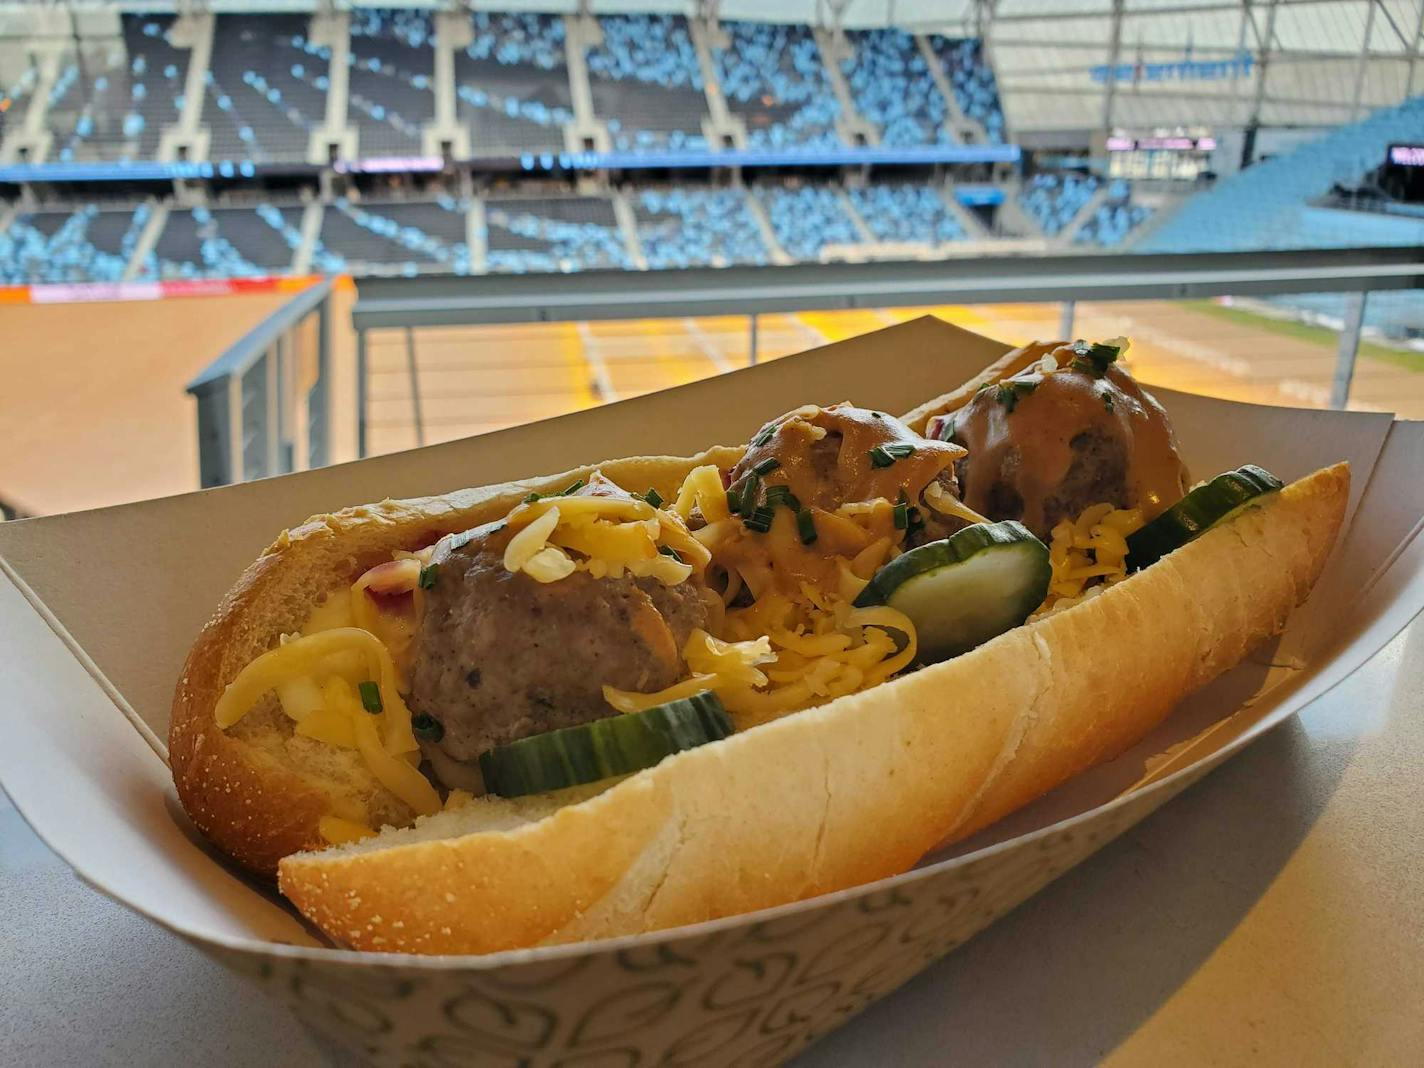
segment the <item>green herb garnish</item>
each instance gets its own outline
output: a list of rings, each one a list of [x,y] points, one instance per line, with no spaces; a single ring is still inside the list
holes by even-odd
[[[1021,399],[1030,394],[1037,388],[1038,382],[1031,380],[1009,380],[999,385],[994,398],[1006,408],[1008,412],[1012,413]]]
[[[752,467],[752,471],[759,476],[764,476],[780,467],[780,460],[774,457],[767,457],[758,462]]]
[[[1090,344],[1079,339],[1070,347],[1075,356],[1069,365],[1070,369],[1102,378],[1111,366],[1119,358],[1120,350],[1117,346],[1101,343]]]
[[[677,550],[670,546],[663,545],[658,547],[659,553],[675,560],[680,563],[685,562]]]
[[[776,424],[770,424],[763,428],[753,440],[751,444],[754,447],[759,447],[768,443],[774,435],[776,430]]]
[[[883,468],[891,466],[898,460],[910,456],[915,450],[915,445],[901,442],[877,446],[868,452],[873,468]]]
[[[568,496],[572,495],[585,486],[585,482],[583,479],[578,479],[564,490],[555,495],[560,496]]]
[[[726,492],[726,497],[728,509],[731,514],[735,516],[740,514],[741,505],[741,501],[737,491],[733,488],[729,488]]]
[[[358,684],[359,694],[363,709],[369,713],[378,714],[384,711],[383,703],[378,683],[371,681],[364,681]]]
[[[795,512],[800,510],[800,501],[790,490],[789,486],[784,484],[775,484],[767,487],[766,492],[766,504],[770,507],[777,507],[784,506]]]
[[[428,714],[424,713],[418,713],[411,718],[411,724],[412,732],[419,738],[433,742],[438,742],[444,737],[444,728],[441,722]]]
[[[759,533],[766,533],[770,528],[775,513],[771,507],[763,506],[755,509],[750,516],[744,520],[744,527]]]
[[[756,507],[761,488],[761,477],[753,470],[743,479],[740,494],[741,507],[740,514],[748,517]]]
[[[814,543],[818,537],[813,515],[808,508],[798,511],[796,519],[799,536],[802,543],[808,545]]]
[[[433,588],[437,580],[440,566],[438,563],[434,563],[421,568],[418,579],[418,586],[422,589],[428,590]]]
[[[643,498],[647,503],[656,509],[660,507],[665,501],[655,489],[650,487]]]

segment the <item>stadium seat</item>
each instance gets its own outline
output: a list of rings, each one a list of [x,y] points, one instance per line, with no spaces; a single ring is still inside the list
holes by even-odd
[[[626,151],[655,151],[707,148],[701,124],[707,117],[706,99],[695,49],[684,17],[664,15],[621,15],[600,17],[603,43],[588,50],[587,65],[595,112],[605,121],[615,148]]]
[[[728,22],[721,24],[729,39],[729,48],[713,50],[721,86],[730,111],[745,121],[748,148],[787,149],[839,148],[844,146],[835,127],[840,111],[813,34],[806,26],[749,22]]]
[[[648,267],[654,269],[698,266],[759,265],[768,263],[768,253],[759,228],[746,203],[746,194],[741,191],[674,188],[641,191],[634,204],[639,239]]]
[[[949,209],[937,191],[929,185],[913,183],[878,183],[866,187],[850,189],[849,195],[858,212],[878,239],[886,241],[938,244],[961,240],[967,236],[957,218]]]

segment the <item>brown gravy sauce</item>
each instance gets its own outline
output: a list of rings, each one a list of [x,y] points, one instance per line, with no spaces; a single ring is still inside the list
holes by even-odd
[[[1119,444],[1127,460],[1125,478],[1128,500],[1111,502],[1120,507],[1140,507],[1149,520],[1180,499],[1189,485],[1188,475],[1178,453],[1175,435],[1163,409],[1124,369],[1113,364],[1100,379],[1089,373],[1066,369],[1046,374],[1036,371],[1023,372],[1006,381],[1034,383],[1033,392],[1019,394],[1012,408],[999,400],[994,386],[976,395],[955,417],[955,436],[970,451],[969,472],[964,479],[963,500],[971,508],[987,514],[993,484],[1006,479],[1024,500],[1024,523],[1034,530],[1044,527],[1044,502],[1064,480],[1076,457],[1073,440],[1087,431]]]

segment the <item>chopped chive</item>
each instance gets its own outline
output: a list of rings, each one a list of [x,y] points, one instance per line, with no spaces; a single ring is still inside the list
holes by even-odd
[[[868,452],[873,467],[880,468],[891,466],[896,460],[903,459],[911,455],[915,450],[915,446],[909,443],[901,442],[876,446]]]
[[[523,498],[523,503],[528,504],[534,503],[541,499],[540,493],[532,492]]]
[[[368,713],[377,714],[383,712],[383,703],[378,683],[371,681],[364,681],[359,684],[358,689],[362,706]]]
[[[1075,357],[1070,363],[1070,369],[1102,378],[1118,358],[1121,350],[1117,346],[1101,343],[1090,344],[1081,340],[1075,342],[1071,348]]]
[[[422,568],[419,573],[418,584],[421,589],[432,589],[435,585],[438,577],[439,569],[439,563],[434,563]]]
[[[897,530],[906,530],[908,526],[908,511],[909,507],[907,502],[902,501],[899,503],[895,504],[893,509],[894,525]]]
[[[799,537],[803,544],[809,545],[815,542],[818,537],[813,515],[809,509],[803,509],[798,511],[796,519]]]
[[[790,490],[789,486],[782,484],[775,484],[766,488],[766,504],[770,507],[786,507],[795,512],[800,510],[800,501]]]
[[[416,737],[433,742],[439,742],[444,736],[444,728],[442,723],[429,714],[421,713],[413,716],[411,720],[411,728]]]
[[[650,487],[644,496],[644,500],[650,505],[655,508],[659,508],[665,501],[655,489]]]
[[[584,487],[585,483],[584,479],[579,479],[556,495],[559,496],[569,496],[574,494],[580,489]]]
[[[1031,380],[1011,380],[999,385],[996,392],[995,399],[1006,408],[1009,413],[1013,412],[1021,399],[1034,391],[1037,387],[1038,382]]]
[[[872,418],[879,419],[885,418],[881,412],[872,410],[870,414],[871,414]]]
[[[744,527],[759,533],[765,533],[769,531],[774,515],[773,508],[763,506],[755,509],[749,517],[744,520]]]
[[[684,562],[682,557],[676,549],[666,545],[663,545],[658,548],[659,553],[675,560],[680,563]]]
[[[754,447],[759,447],[768,443],[774,435],[776,431],[776,424],[771,424],[764,427],[753,440],[751,444]]]
[[[759,476],[763,476],[780,467],[780,460],[774,457],[767,457],[757,463],[752,467],[752,471]]]
[[[729,512],[734,516],[740,514],[741,503],[739,495],[735,489],[729,488],[726,492],[726,499]]]
[[[761,489],[761,476],[753,471],[744,478],[740,495],[741,506],[741,515],[750,516],[752,512],[757,506],[757,502]]]

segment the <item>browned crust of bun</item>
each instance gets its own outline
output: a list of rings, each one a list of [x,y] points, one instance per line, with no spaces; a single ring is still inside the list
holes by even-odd
[[[169,732],[170,762],[180,801],[198,829],[224,851],[257,874],[274,875],[281,856],[323,845],[317,822],[334,808],[332,792],[320,785],[283,751],[284,737],[267,737],[265,746],[219,729],[212,716],[217,700],[243,666],[277,643],[280,635],[298,630],[315,604],[396,550],[421,547],[442,536],[500,518],[529,492],[559,489],[599,468],[616,481],[642,491],[652,485],[671,500],[687,469],[709,461],[728,467],[740,456],[740,449],[718,448],[691,459],[659,457],[620,460],[541,478],[425,498],[384,502],[314,517],[282,535],[244,572],[192,646],[175,692]],[[344,773],[356,786],[342,798],[346,809],[365,807],[369,824],[408,820],[414,815],[369,775],[355,756],[332,750],[332,759],[345,761]]]
[[[656,930],[785,903],[904,871],[936,844],[963,838],[1143,738],[1188,693],[1234,665],[1252,647],[1279,630],[1318,577],[1339,531],[1348,495],[1349,470],[1344,463],[1302,479],[1087,602],[1006,633],[964,656],[669,759],[589,800],[514,830],[413,841],[385,846],[380,841],[284,858],[279,886],[303,913],[334,939],[358,949],[428,953],[475,953]]]
[[[901,418],[916,433],[924,435],[930,418],[956,411],[970,400],[983,386],[996,383],[1014,375],[1064,343],[1060,341],[1033,341],[1019,348],[1009,351],[992,363],[977,375],[953,390],[920,405]]]

